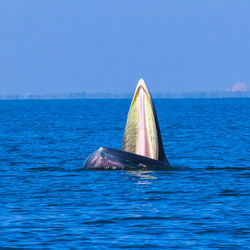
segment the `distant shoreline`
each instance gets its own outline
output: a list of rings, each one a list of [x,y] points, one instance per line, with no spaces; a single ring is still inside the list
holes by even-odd
[[[0,95],[0,100],[46,100],[69,99],[131,99],[134,95],[131,93],[116,94],[110,93],[90,93],[80,92],[82,93],[77,93],[55,94],[42,94],[44,95],[36,94],[31,94],[31,93],[24,95]],[[219,91],[208,91],[206,92],[196,92],[174,93],[156,93],[152,94],[152,97],[158,99],[178,99],[197,98],[201,99],[206,98],[250,98],[250,91],[245,92]]]

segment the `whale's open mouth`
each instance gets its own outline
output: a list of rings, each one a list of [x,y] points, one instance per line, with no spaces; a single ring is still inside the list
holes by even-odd
[[[157,160],[164,160],[166,159],[162,145],[162,141],[157,118],[153,102],[150,94],[144,81],[141,79],[138,83],[130,108],[127,119],[123,140],[123,151],[127,151],[136,154],[140,155]]]
[[[123,149],[120,150],[102,147],[89,155],[82,166],[86,169],[112,170],[114,169],[133,170],[144,169],[164,170],[169,168],[170,166],[164,152],[159,125],[154,105],[150,94],[146,86],[145,82],[141,79],[138,83],[130,108],[127,119],[123,140]]]

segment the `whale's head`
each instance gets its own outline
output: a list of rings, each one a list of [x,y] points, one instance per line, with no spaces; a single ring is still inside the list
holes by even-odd
[[[160,130],[156,113],[154,105],[149,91],[143,79],[140,79],[136,88],[129,111],[126,124],[123,140],[123,151],[127,151],[132,153],[137,154],[157,160],[163,161],[167,161],[163,148]]]

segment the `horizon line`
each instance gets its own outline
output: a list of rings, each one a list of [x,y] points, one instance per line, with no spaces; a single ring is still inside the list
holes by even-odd
[[[34,99],[52,99],[50,100],[57,99],[128,99],[133,96],[133,92],[122,93],[102,92],[93,92],[91,93],[83,91],[81,92],[55,93],[47,94],[34,94],[30,92],[23,94],[0,94],[0,100],[6,100],[11,99],[9,100]],[[177,99],[184,98],[225,98],[250,97],[250,91],[230,91],[200,91],[178,92],[153,92],[152,94],[153,98],[179,98]]]

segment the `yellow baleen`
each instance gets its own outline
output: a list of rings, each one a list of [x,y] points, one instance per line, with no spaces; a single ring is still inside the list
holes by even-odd
[[[149,92],[144,81],[141,79],[138,83],[129,111],[125,130],[123,140],[123,150],[133,153],[145,156],[159,161],[159,138],[156,118],[155,116],[155,112],[150,93]]]

